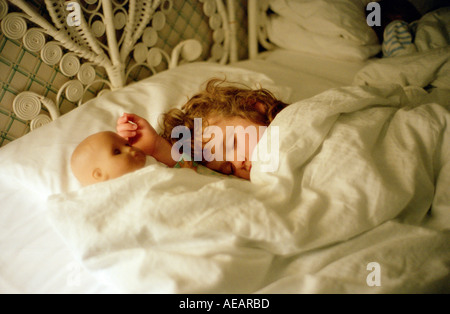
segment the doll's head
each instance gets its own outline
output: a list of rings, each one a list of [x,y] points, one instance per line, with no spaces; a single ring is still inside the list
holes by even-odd
[[[75,176],[83,186],[85,186],[119,177],[125,174],[139,169],[144,167],[146,159],[145,153],[141,150],[132,146],[123,138],[113,132],[106,131],[93,134],[88,137],[79,144],[74,151],[71,158],[71,169]]]
[[[240,146],[241,150],[237,149],[232,149],[233,154],[239,151],[246,156],[234,156],[237,158],[224,158],[212,161],[203,159],[200,163],[213,170],[229,175],[231,174],[246,179],[250,179],[251,159],[252,151],[256,143],[248,140],[248,134],[244,134],[247,138],[242,145],[227,142],[231,139],[236,141],[237,136],[228,136],[227,128],[233,130],[254,128],[257,142],[262,135],[261,127],[267,127],[281,110],[285,108],[287,104],[279,100],[267,89],[252,89],[240,84],[226,82],[218,79],[212,79],[207,84],[205,89],[191,98],[181,109],[173,109],[164,115],[161,136],[172,144],[179,140],[171,137],[173,128],[180,126],[186,127],[193,134],[197,133],[193,130],[196,126],[195,119],[202,118],[202,137],[203,148],[215,138],[209,137],[205,140],[205,130],[210,126],[221,130],[223,135],[219,141],[223,140],[223,154],[227,154],[227,147],[231,145]],[[191,136],[191,157],[195,159],[195,143],[194,136]]]

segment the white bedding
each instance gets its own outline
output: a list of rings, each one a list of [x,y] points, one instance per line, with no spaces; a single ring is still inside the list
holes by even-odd
[[[280,166],[276,172],[261,172],[261,162],[254,163],[251,182],[235,179],[224,179],[197,174],[189,169],[171,169],[155,164],[130,175],[73,192],[54,196],[49,199],[49,214],[55,227],[86,268],[122,292],[208,293],[297,292],[440,292],[450,288],[450,234],[425,229],[414,225],[423,222],[434,198],[448,197],[449,190],[440,190],[445,196],[435,195],[434,185],[450,174],[445,166],[450,163],[450,112],[440,105],[432,104],[409,108],[401,108],[410,101],[400,86],[380,88],[354,87],[331,90],[311,99],[293,104],[278,115],[264,136],[270,137],[274,127],[280,127]],[[372,262],[379,263],[381,270],[381,286],[370,287],[367,283],[367,265]],[[434,204],[437,211],[449,210],[448,204]]]
[[[369,27],[364,13],[368,0],[317,0],[313,1],[305,0],[269,0],[270,8],[276,14],[269,14],[267,18],[267,34],[271,43],[283,48],[295,51],[304,52],[340,60],[365,60],[379,52],[380,48],[375,32]]]
[[[413,221],[425,220],[421,226],[408,225],[400,221],[381,222],[396,213],[387,211],[362,225],[343,230],[339,228],[332,230],[333,246],[316,248],[328,242],[325,229],[314,229],[319,236],[315,242],[305,238],[297,243],[274,243],[274,239],[287,237],[293,225],[277,225],[269,230],[247,229],[251,222],[243,220],[233,230],[242,231],[248,240],[225,234],[217,235],[217,250],[205,257],[213,242],[202,237],[182,248],[192,254],[193,250],[202,247],[205,251],[196,250],[192,260],[198,260],[214,274],[210,280],[199,274],[199,280],[209,285],[201,286],[203,291],[225,290],[242,275],[242,269],[255,279],[238,288],[244,291],[271,292],[373,292],[448,291],[448,236],[439,230],[450,229],[450,210],[443,205],[450,204],[448,189],[450,183],[450,163],[437,179],[438,203],[431,215],[423,217],[425,209],[421,207],[417,212],[402,211],[402,218]],[[0,150],[0,159],[9,161],[0,164],[0,253],[0,292],[59,293],[115,292],[117,284],[126,283],[119,291],[142,288],[142,277],[156,275],[152,272],[136,274],[128,279],[120,275],[120,267],[119,254],[112,257],[110,267],[106,258],[94,249],[92,260],[83,254],[88,246],[83,236],[78,239],[63,235],[66,242],[79,248],[74,251],[70,250],[46,220],[45,201],[47,195],[78,189],[72,178],[45,179],[60,174],[59,169],[69,169],[64,161],[79,140],[89,133],[114,126],[114,117],[124,110],[130,110],[147,116],[154,123],[159,112],[166,110],[165,106],[177,105],[176,101],[144,107],[133,101],[146,93],[146,97],[153,97],[153,91],[136,84],[131,94],[118,92],[116,96],[100,99],[110,106],[87,106],[62,118],[50,125],[6,146]],[[356,65],[347,72],[344,64],[337,64],[328,79],[325,60],[318,75],[308,75],[314,67],[304,67],[304,72],[296,77],[295,70],[286,70],[290,59],[283,59],[275,54],[275,59],[244,62],[241,67],[265,73],[278,84],[294,87],[289,99],[295,101],[307,98],[327,89],[350,84],[355,73],[364,78],[371,71],[377,71],[377,64]],[[405,92],[416,97],[414,103],[448,103],[450,92],[444,88],[437,88],[430,94],[406,84]],[[189,89],[205,79],[194,64],[198,75],[192,76],[192,67],[173,90],[162,94],[180,102],[188,96],[176,93],[185,88]],[[196,290],[195,282],[179,284],[178,280],[187,274],[181,266],[173,279],[158,275],[161,291]],[[380,262],[382,287],[369,287],[365,282],[369,271],[365,268],[369,262]],[[243,211],[246,215],[254,213],[256,218],[266,214],[277,219],[257,222],[264,223],[282,222],[286,217],[283,212],[278,216],[271,210],[277,207],[275,202],[263,211]],[[229,187],[234,191],[238,185],[244,191],[254,192],[247,182],[236,180],[226,180],[206,186]],[[432,84],[438,79],[448,79],[448,73],[425,66],[421,75],[429,75]],[[157,255],[160,263],[181,243],[175,234],[173,245],[164,240],[165,255]],[[400,90],[391,85],[396,81],[387,82],[392,93],[389,101],[395,103],[406,99]],[[172,175],[171,169],[159,169],[165,175],[145,184],[161,185]],[[297,187],[298,182],[280,172],[284,190]],[[287,250],[291,247],[300,251],[287,258],[271,253],[272,249]],[[59,200],[89,194],[88,190],[53,197],[54,206]],[[266,77],[250,72],[242,72],[250,80],[262,81],[274,88]],[[321,213],[295,217],[315,222],[323,222]],[[268,231],[286,227],[286,232],[264,241]],[[260,176],[251,174],[260,185],[267,180],[278,180],[280,176]],[[186,174],[199,176],[177,168],[176,177],[182,184]],[[388,77],[372,76],[373,80],[363,84],[376,86]],[[124,250],[124,255],[131,254],[138,265],[138,250]],[[430,113],[442,113],[441,118],[446,116],[440,107],[430,106]],[[166,273],[176,266],[175,259],[173,264],[162,265]],[[201,176],[197,185],[214,180]],[[306,61],[293,62],[292,69],[301,64],[313,64]],[[335,103],[339,103],[339,94],[329,94]],[[410,68],[406,65],[391,71],[406,71]],[[65,222],[57,219],[55,224],[59,230]],[[76,223],[71,228],[83,228],[89,225]],[[135,174],[143,177],[152,167]],[[124,177],[113,184],[119,184],[131,178]],[[210,219],[222,213],[226,217],[227,213],[219,210]],[[283,193],[274,201],[283,202]],[[134,269],[124,260],[122,266]],[[89,207],[77,213],[82,214],[94,207]],[[253,204],[267,204],[260,199]],[[53,207],[56,213],[65,209]],[[226,281],[221,276],[224,272],[228,275]],[[182,73],[176,69],[174,78]],[[296,213],[291,206],[285,210]],[[337,243],[339,236],[346,241]],[[280,89],[282,95],[287,96],[284,89]],[[306,248],[314,250],[301,253]],[[117,214],[125,214],[119,208]],[[93,244],[99,238],[93,237]],[[382,224],[375,226],[376,221]]]
[[[258,59],[237,62],[236,66],[254,71],[261,72],[267,75],[277,83],[282,86],[287,86],[291,88],[290,102],[294,102],[300,100],[309,98],[327,90],[338,87],[352,85],[355,75],[368,63],[365,61],[350,61],[331,59],[324,57],[303,52],[293,51],[282,49],[278,49],[261,54]]]
[[[444,48],[434,49],[422,52],[415,53],[408,55],[390,58],[377,59],[370,62],[355,75],[354,84],[359,85],[368,85],[375,86],[379,84],[398,84],[404,86],[429,87],[438,88],[442,90],[450,90],[450,46]]]
[[[279,88],[263,74],[219,65],[212,63],[199,63],[186,65],[158,75],[110,94],[106,94],[65,115],[51,124],[42,127],[0,149],[0,225],[0,293],[73,293],[110,292],[111,289],[92,277],[72,255],[62,240],[51,226],[45,216],[45,201],[49,195],[79,189],[80,185],[70,171],[68,162],[71,153],[79,141],[90,134],[103,130],[114,130],[116,118],[124,112],[133,112],[147,117],[156,128],[159,115],[174,106],[181,106],[208,79],[214,76],[244,83],[254,87],[262,85],[287,101],[290,92],[288,88]]]
[[[100,283],[74,259],[72,254],[62,240],[50,226],[46,213],[45,200],[31,190],[26,189],[17,182],[11,182],[0,175],[0,198],[2,203],[0,207],[0,293],[28,294],[39,293],[98,293],[115,292],[108,287]]]

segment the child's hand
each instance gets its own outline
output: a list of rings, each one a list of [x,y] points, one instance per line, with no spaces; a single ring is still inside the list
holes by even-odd
[[[137,115],[133,114],[124,113],[117,121],[116,129],[118,134],[122,137],[128,140],[130,144],[141,149],[148,155],[153,155],[157,141],[159,136],[154,129],[147,120]]]

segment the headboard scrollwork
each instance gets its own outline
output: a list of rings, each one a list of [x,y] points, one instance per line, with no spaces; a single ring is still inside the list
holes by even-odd
[[[165,27],[167,15],[173,10],[174,0],[45,0],[45,15],[28,1],[20,0],[0,0],[0,8],[1,30],[6,37],[16,40],[22,40],[24,48],[40,55],[41,60],[47,65],[58,66],[61,73],[71,79],[59,87],[55,101],[31,91],[25,91],[18,94],[14,100],[13,111],[18,118],[31,121],[29,128],[33,129],[59,117],[59,109],[57,105],[62,97],[81,106],[86,91],[95,84],[102,83],[106,89],[114,90],[126,85],[131,72],[138,67],[145,67],[153,74],[165,69],[176,67],[181,63],[196,61],[202,54],[203,48],[201,43],[195,39],[186,39],[180,42],[169,52],[156,46],[160,31]],[[209,60],[223,64],[237,60],[236,33],[234,0],[226,0],[226,6],[222,0],[194,0],[201,3],[211,33],[212,43]],[[41,115],[41,106],[45,107],[51,117]],[[99,69],[105,74],[103,78],[96,74]]]
[[[266,27],[267,17],[267,12],[269,9],[270,0],[249,0],[248,5],[248,14],[249,24],[248,28],[249,36],[249,59],[255,58],[258,54],[259,50],[259,45],[268,50],[272,49],[274,46],[268,42],[267,37],[268,39]]]

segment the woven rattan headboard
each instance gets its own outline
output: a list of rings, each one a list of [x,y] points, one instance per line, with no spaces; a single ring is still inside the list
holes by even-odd
[[[144,78],[182,63],[197,60],[209,60],[213,62],[226,63],[247,57],[246,32],[246,1],[223,0],[55,0],[0,0],[1,33],[0,38],[0,79],[2,86],[0,97],[0,146],[14,139],[70,110],[106,90],[119,88],[131,82]]]

